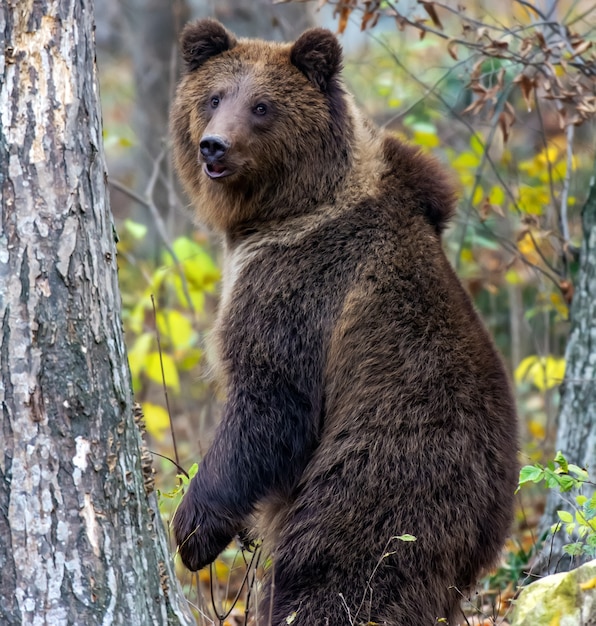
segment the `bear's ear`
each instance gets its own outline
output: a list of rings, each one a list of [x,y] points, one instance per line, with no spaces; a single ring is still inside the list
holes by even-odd
[[[184,60],[189,71],[193,71],[202,65],[210,58],[233,48],[237,42],[233,34],[226,30],[222,24],[212,19],[202,19],[190,23],[185,26],[180,39],[181,51]]]
[[[313,28],[302,34],[292,47],[290,57],[291,63],[297,67],[308,79],[320,88],[323,92],[327,91],[330,81],[342,70],[342,49],[336,37],[329,30],[321,28]]]

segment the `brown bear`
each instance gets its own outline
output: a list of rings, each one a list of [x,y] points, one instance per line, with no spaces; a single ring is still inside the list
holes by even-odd
[[[517,473],[516,412],[506,373],[486,331],[442,250],[440,235],[454,210],[455,194],[449,178],[435,161],[364,120],[340,81],[342,52],[335,35],[324,29],[308,30],[292,45],[237,38],[216,21],[204,20],[187,25],[180,40],[186,67],[170,114],[175,163],[200,220],[222,234],[225,253],[223,285],[214,338],[226,399],[220,426],[172,522],[183,563],[194,571],[212,562],[236,534],[248,527],[262,538],[271,555],[259,604],[259,624],[306,626],[376,623],[397,626],[429,626],[442,619],[455,623],[460,598],[499,554],[510,524]]]

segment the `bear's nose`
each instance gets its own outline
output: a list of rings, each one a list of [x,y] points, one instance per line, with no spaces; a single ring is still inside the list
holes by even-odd
[[[205,160],[210,162],[222,159],[225,155],[230,146],[230,143],[222,137],[217,135],[210,135],[202,138],[199,145],[201,155]]]

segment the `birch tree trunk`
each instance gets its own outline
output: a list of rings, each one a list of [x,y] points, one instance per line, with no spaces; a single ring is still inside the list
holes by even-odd
[[[133,417],[130,379],[121,327],[114,232],[108,205],[94,50],[92,0],[4,0],[0,7],[0,435],[0,619],[1,625],[125,625],[191,624],[176,580],[149,473],[143,481],[140,433]]]
[[[556,449],[561,450],[569,462],[587,468],[592,482],[596,484],[596,161],[588,198],[582,210],[583,228],[583,238],[580,255],[580,266],[571,311],[572,324],[566,351],[566,370],[559,413]],[[570,556],[564,552],[563,546],[571,541],[563,531],[549,537],[543,552],[540,568],[544,573],[566,570],[580,562],[573,563]],[[541,526],[544,532],[559,521],[556,510],[572,510],[562,500],[558,493],[550,490]]]

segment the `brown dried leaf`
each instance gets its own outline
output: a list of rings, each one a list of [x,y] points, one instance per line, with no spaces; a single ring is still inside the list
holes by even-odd
[[[344,33],[347,26],[348,22],[352,9],[344,5],[339,10],[338,31],[340,34]]]
[[[504,85],[505,72],[505,68],[501,68],[498,75],[497,80],[497,85],[496,83],[497,91],[498,91],[502,90]]]
[[[575,58],[579,56],[585,52],[592,47],[592,41],[582,41],[584,42],[580,43],[576,46],[574,44],[574,52],[571,58]]]
[[[483,107],[487,99],[480,97],[463,110],[462,114],[470,113],[474,115],[480,111]]]
[[[528,113],[532,110],[532,93],[535,89],[536,85],[535,79],[532,79],[522,72],[514,78],[513,82],[519,85],[522,95],[527,106]]]
[[[420,28],[419,35],[419,39],[422,40],[424,39],[426,35],[426,31],[424,27],[425,23],[426,25],[426,20],[422,18],[420,18],[415,20],[415,22]]]
[[[369,22],[376,16],[375,12],[366,11],[363,16],[362,18],[361,25],[361,31],[365,31]]]
[[[528,38],[524,38],[520,47],[519,52],[520,56],[524,57],[531,51],[533,47],[533,43],[532,39],[529,36]]]
[[[453,59],[457,61],[458,59],[457,53],[456,51],[456,47],[458,43],[457,41],[453,39],[449,39],[447,46],[447,50],[449,54]]]
[[[548,48],[544,36],[541,31],[536,31],[535,34],[537,40],[540,47],[543,52],[548,51]]]
[[[515,110],[513,106],[512,106],[510,102],[506,101],[505,103],[505,107],[504,107],[506,112],[512,119],[511,124],[512,124],[516,121]]]
[[[480,215],[482,221],[486,221],[491,213],[495,213],[501,217],[506,217],[501,206],[495,204],[491,204],[489,197],[485,197],[479,211]]]
[[[440,20],[436,11],[434,3],[426,0],[418,0],[419,4],[421,4],[431,19],[434,25],[441,30],[443,30],[443,26]]]
[[[479,79],[482,73],[482,68],[484,61],[482,58],[476,62],[473,67],[471,73],[471,80],[474,81]]]
[[[574,293],[574,287],[573,283],[569,280],[564,279],[560,281],[559,286],[561,290],[563,298],[568,305],[570,305],[572,301]]]
[[[567,113],[566,109],[562,108],[558,109],[557,108],[557,113],[559,124],[560,129],[563,130],[566,128],[567,124]]]
[[[507,144],[510,134],[510,129],[513,124],[515,120],[515,117],[511,115],[508,111],[504,111],[499,115],[498,122],[503,138],[503,143]]]
[[[509,46],[508,42],[501,41],[495,40],[490,40],[490,43],[484,47],[484,51],[489,55],[498,58],[504,58],[504,53],[508,50]]]

